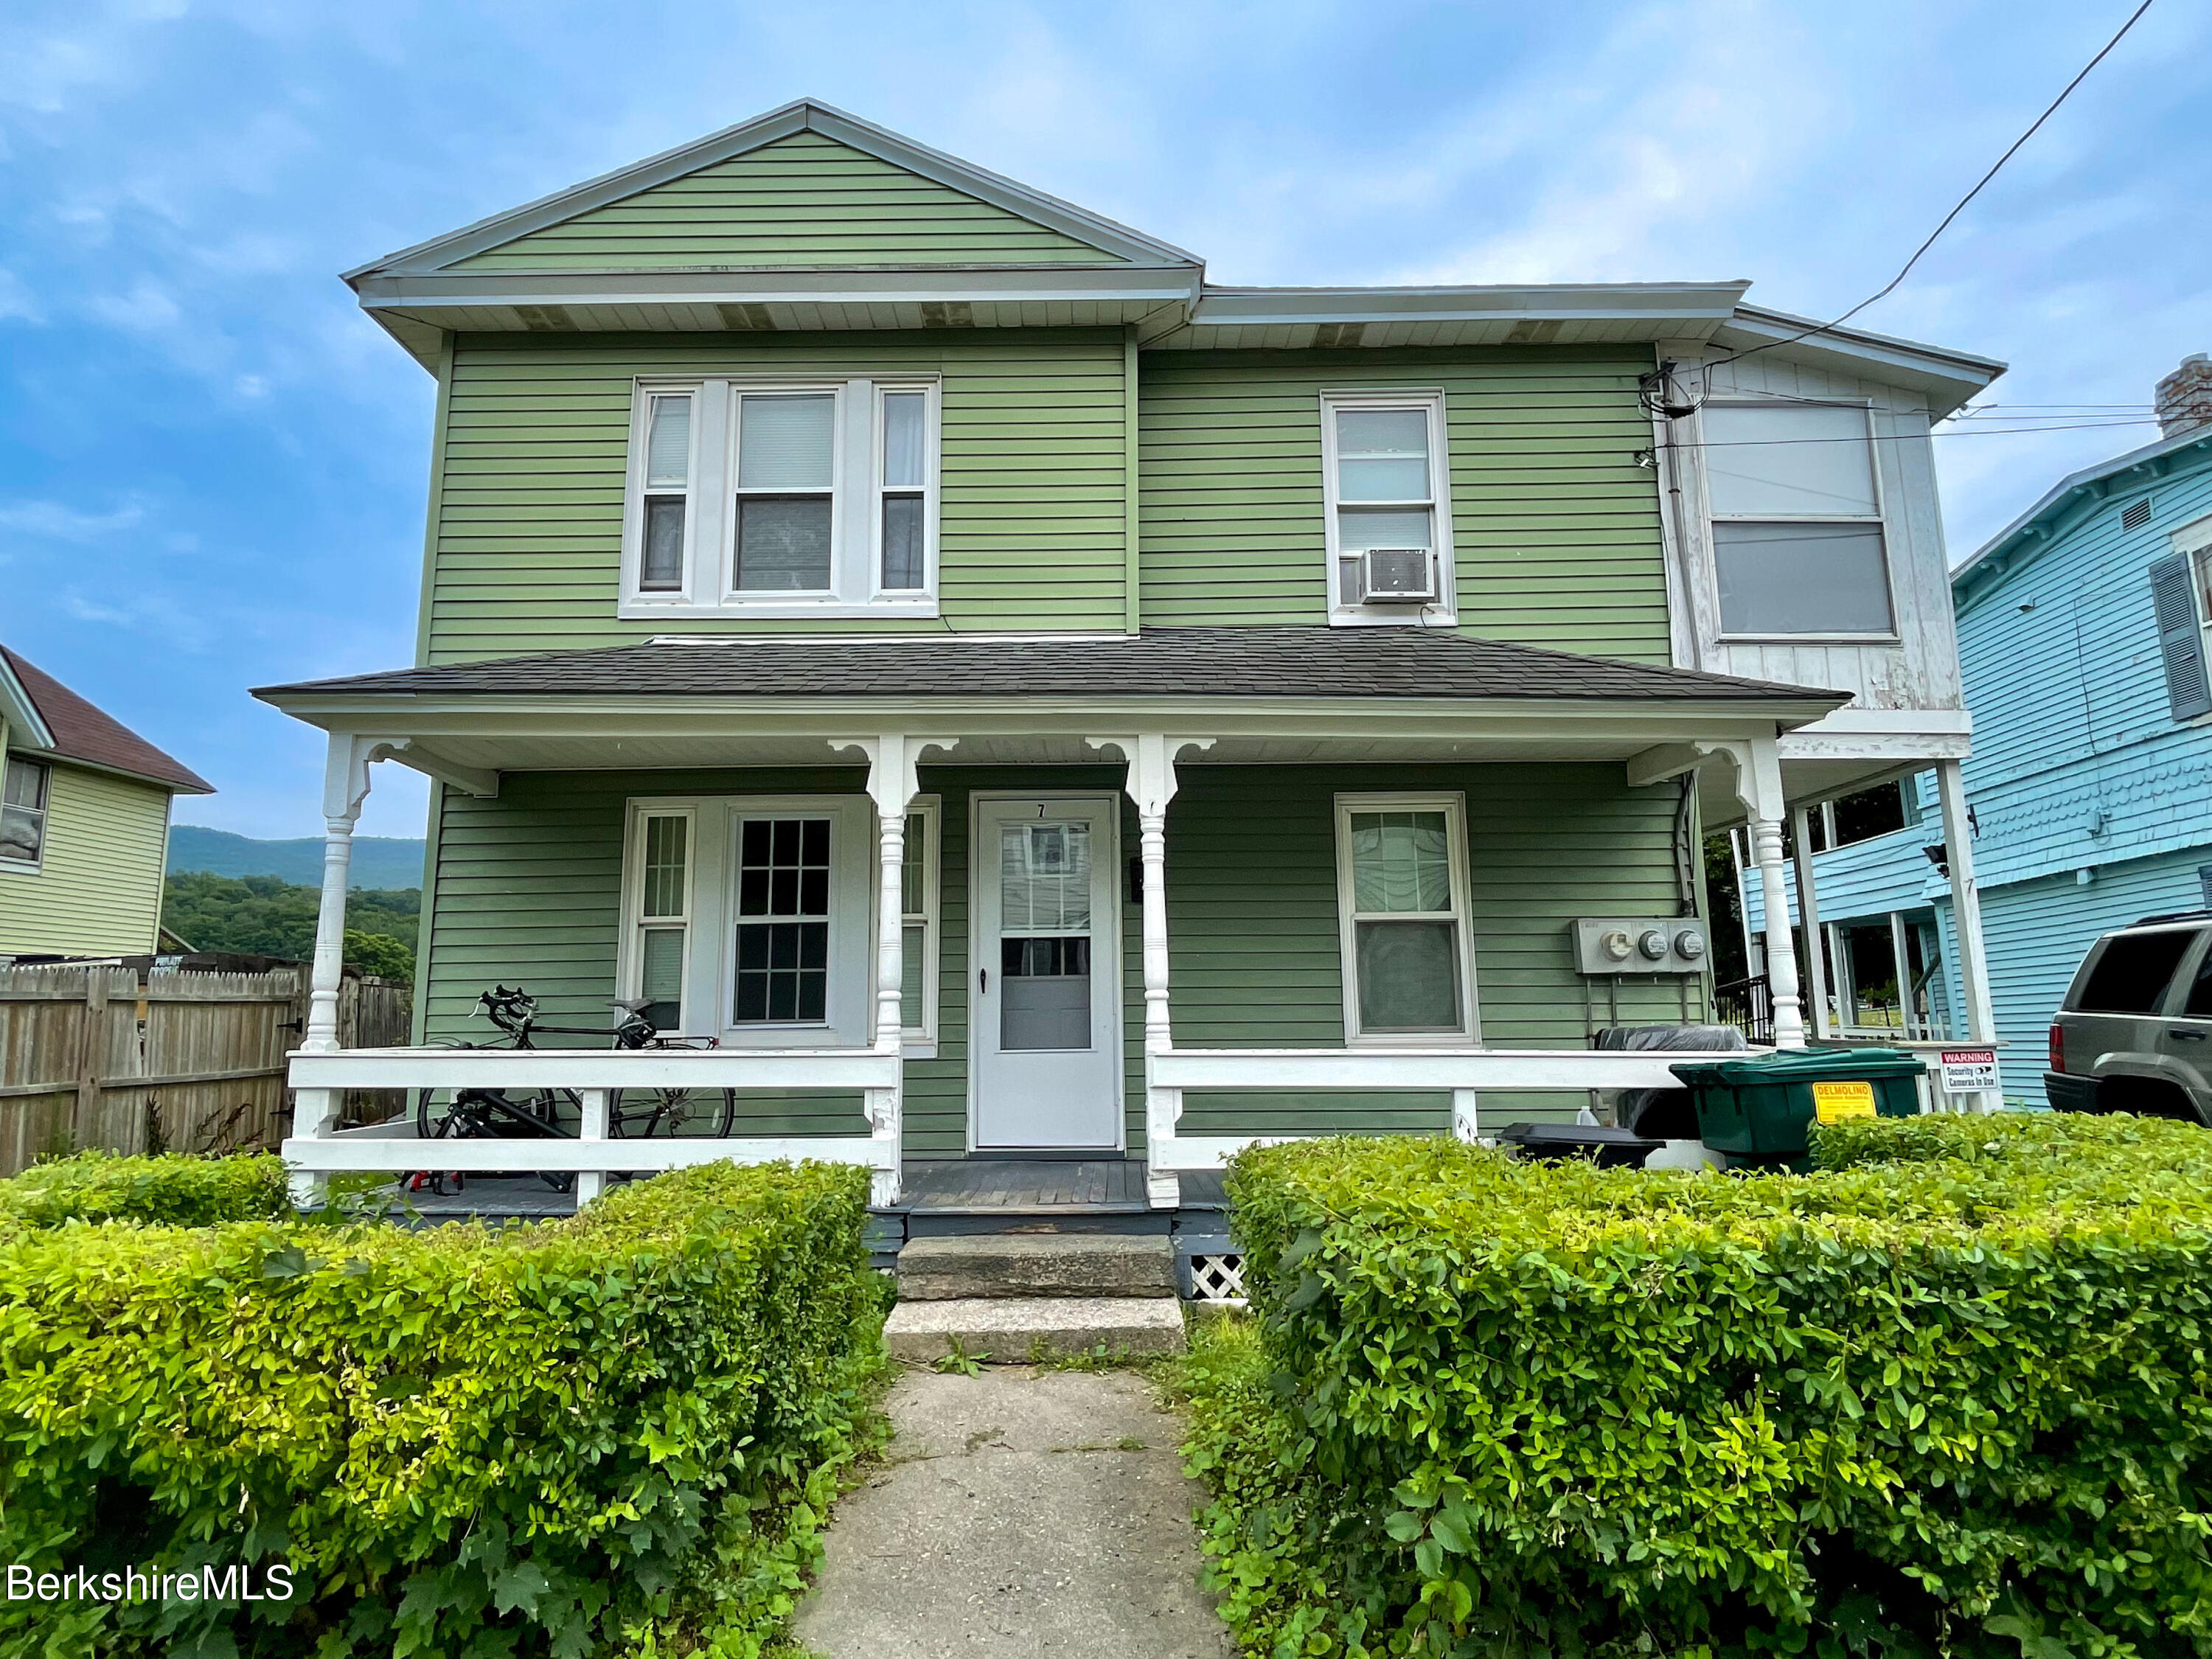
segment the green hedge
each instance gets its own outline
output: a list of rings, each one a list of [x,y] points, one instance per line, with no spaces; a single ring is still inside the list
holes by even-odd
[[[1282,1653],[1747,1653],[2170,1656],[2212,1654],[2212,1133],[2168,1121],[2024,1116],[1866,1122],[1820,1134],[1821,1174],[1748,1179],[1526,1164],[1448,1141],[1321,1141],[1247,1152],[1229,1176],[1260,1340],[1198,1361],[1193,1463],[1215,1484],[1205,1539],[1233,1622],[1252,1651]]]
[[[0,1180],[0,1226],[54,1227],[73,1218],[89,1222],[131,1221],[166,1226],[197,1227],[249,1219],[274,1220],[290,1214],[282,1160],[267,1153],[206,1158],[176,1156],[127,1157],[94,1151],[33,1165],[12,1179]]]
[[[749,1614],[732,1597],[783,1611],[795,1582],[781,1529],[810,1523],[828,1497],[822,1472],[844,1456],[880,1351],[881,1291],[861,1243],[868,1176],[844,1167],[713,1165],[628,1186],[574,1219],[501,1231],[240,1224],[200,1231],[90,1226],[17,1235],[0,1244],[0,1557],[44,1571],[287,1563],[301,1586],[289,1601],[124,1607],[0,1602],[0,1651],[287,1655],[577,1655],[641,1640],[659,1622]]]

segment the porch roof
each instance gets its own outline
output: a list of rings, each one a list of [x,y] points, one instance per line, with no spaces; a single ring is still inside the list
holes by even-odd
[[[1150,628],[1135,635],[822,635],[665,637],[633,645],[538,653],[258,688],[253,695],[280,707],[332,698],[369,701],[489,697],[854,698],[1316,699],[1498,700],[1722,705],[1772,719],[1784,728],[1813,721],[1850,699],[1840,692],[1575,654],[1437,629],[1271,626]]]

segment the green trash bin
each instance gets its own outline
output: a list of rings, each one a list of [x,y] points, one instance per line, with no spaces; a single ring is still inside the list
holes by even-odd
[[[1669,1067],[1691,1091],[1704,1144],[1732,1166],[1809,1169],[1809,1127],[1814,1121],[1832,1122],[1856,1116],[1912,1116],[1920,1109],[1916,1080],[1927,1072],[1923,1062],[1908,1052],[1891,1048],[1832,1047],[1778,1051],[1719,1061],[1684,1062]]]

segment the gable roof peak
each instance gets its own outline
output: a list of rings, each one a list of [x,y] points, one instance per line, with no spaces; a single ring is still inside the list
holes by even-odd
[[[800,98],[756,117],[356,267],[343,276],[355,288],[369,276],[432,272],[575,216],[803,132],[816,133],[1096,247],[1103,263],[1200,266],[1200,258],[1106,217],[926,145],[813,98]]]

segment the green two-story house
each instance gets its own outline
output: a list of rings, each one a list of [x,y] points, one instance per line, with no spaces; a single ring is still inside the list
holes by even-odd
[[[522,984],[546,1021],[604,1030],[619,999],[692,1049],[621,1052],[572,1033],[533,1054],[334,1051],[335,937],[325,938],[291,1155],[302,1170],[518,1167],[518,1142],[418,1150],[416,1123],[334,1133],[331,1090],[385,1085],[551,1100],[562,1129],[528,1156],[585,1178],[714,1157],[828,1156],[870,1164],[885,1202],[921,1170],[1017,1156],[1106,1165],[1157,1206],[1251,1138],[1344,1128],[1473,1132],[1654,1078],[1649,1056],[1591,1052],[1601,1027],[1706,1018],[1714,994],[1697,874],[1703,829],[1748,819],[1759,875],[1778,891],[1790,804],[1929,762],[1892,708],[1869,750],[1843,723],[1807,758],[1787,744],[1869,699],[1698,667],[1693,582],[1736,580],[1679,526],[1688,466],[1659,362],[1780,337],[1738,282],[1407,289],[1221,288],[1196,256],[815,103],[801,103],[351,272],[361,304],[438,382],[418,651],[414,665],[258,694],[331,734],[326,795],[334,900],[373,763],[391,759],[433,777],[417,1030],[481,1040],[480,994]],[[1837,580],[1880,585],[1846,620],[1854,649],[1951,653],[1950,639],[1891,627],[1941,545],[1903,532],[1933,514],[1932,477],[1891,501],[1900,526]],[[1794,348],[1808,375],[1848,358],[1918,409],[1917,442],[1996,366],[1865,336]],[[1788,950],[1769,971],[1777,1042],[1800,1040]],[[641,1118],[640,1091],[703,1091],[717,1109]],[[1867,427],[1843,471],[1889,465]]]

